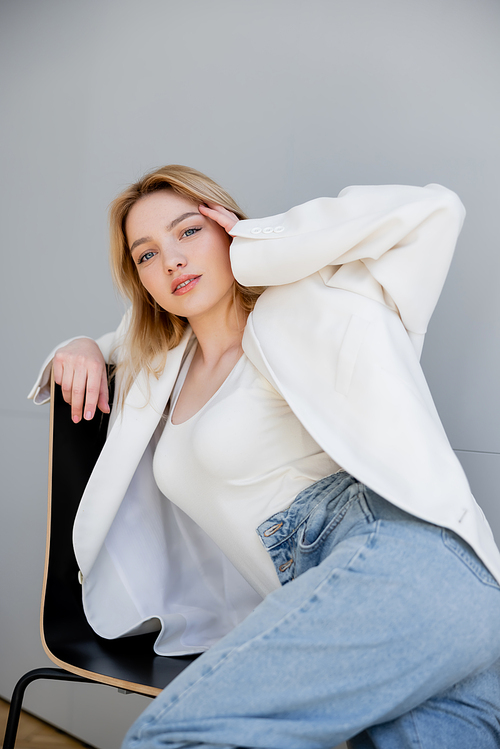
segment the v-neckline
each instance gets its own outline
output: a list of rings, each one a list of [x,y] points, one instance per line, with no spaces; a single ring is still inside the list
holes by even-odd
[[[170,426],[177,427],[183,426],[202,413],[211,402],[218,394],[231,377],[246,355],[242,353],[221,384],[208,400],[193,414],[182,422],[176,423],[172,420],[174,416],[177,403],[180,396],[197,348],[197,344],[195,344],[181,367],[180,376],[184,370],[181,384],[175,399],[172,403],[169,412],[168,422]]]

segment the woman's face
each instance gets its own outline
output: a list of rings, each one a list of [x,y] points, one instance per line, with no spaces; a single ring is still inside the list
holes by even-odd
[[[168,190],[160,190],[142,198],[132,206],[126,219],[125,228],[129,248],[141,282],[160,307],[167,311],[194,321],[199,317],[217,310],[226,311],[232,300],[233,277],[229,257],[230,236],[217,223],[199,213],[197,203]]]

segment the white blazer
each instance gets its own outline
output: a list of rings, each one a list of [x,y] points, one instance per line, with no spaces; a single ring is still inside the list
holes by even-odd
[[[246,355],[280,393],[315,441],[343,468],[398,507],[429,522],[449,528],[465,539],[500,582],[500,556],[487,521],[473,498],[464,473],[446,437],[418,361],[428,323],[440,293],[465,214],[457,195],[437,184],[423,188],[395,186],[345,188],[337,198],[320,198],[268,219],[238,221],[232,232],[231,261],[235,278],[244,285],[268,286],[248,319],[242,343]],[[150,466],[157,438],[155,432],[193,334],[188,328],[180,345],[169,352],[162,376],[149,382],[142,373],[129,392],[122,412],[114,415],[108,438],[83,497],[74,528],[74,547],[83,577],[84,604],[90,623],[102,636],[113,637],[160,626],[155,649],[164,655],[206,649],[239,622],[260,600],[206,534],[157,490]],[[40,403],[45,399],[50,366],[48,359],[30,396]],[[98,340],[105,358],[127,329],[127,315],[116,333]]]

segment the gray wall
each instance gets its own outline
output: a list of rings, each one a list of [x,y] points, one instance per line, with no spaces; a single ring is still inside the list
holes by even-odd
[[[0,4],[0,68],[4,128],[1,139],[2,336],[1,443],[2,478],[0,544],[1,657],[0,693],[8,698],[20,673],[47,662],[38,640],[38,610],[45,536],[47,413],[24,400],[43,356],[56,342],[75,334],[97,335],[116,326],[124,307],[112,291],[107,268],[106,208],[113,195],[144,171],[165,163],[185,163],[207,172],[230,190],[251,215],[268,215],[320,194],[334,195],[346,184],[397,182],[423,184],[436,180],[458,191],[469,212],[451,272],[429,332],[423,361],[442,419],[479,499],[500,538],[500,511],[495,500],[500,477],[499,310],[498,277],[499,133],[500,7],[495,0],[212,0],[4,0]],[[117,747],[126,728],[148,699],[121,695],[107,688],[42,683],[29,688],[27,707],[102,749]]]

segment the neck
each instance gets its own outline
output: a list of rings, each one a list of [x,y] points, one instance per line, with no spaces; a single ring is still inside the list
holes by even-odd
[[[227,353],[242,353],[241,343],[247,315],[238,304],[238,300],[233,301],[232,289],[227,299],[223,299],[220,304],[210,310],[202,316],[188,319],[191,327],[197,339],[199,355],[206,366],[211,367],[216,366]]]

